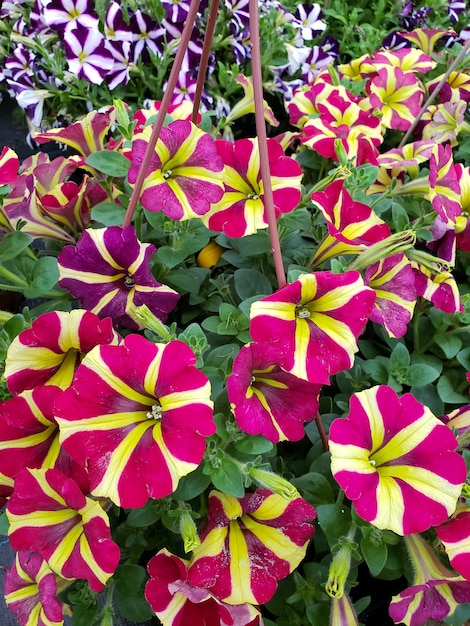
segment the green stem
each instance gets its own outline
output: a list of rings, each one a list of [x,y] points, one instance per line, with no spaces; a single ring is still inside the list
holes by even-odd
[[[25,280],[21,279],[16,275],[8,270],[4,267],[0,265],[0,275],[13,283],[13,285],[17,285],[19,287],[25,288],[29,285]],[[11,285],[9,290],[14,290]]]

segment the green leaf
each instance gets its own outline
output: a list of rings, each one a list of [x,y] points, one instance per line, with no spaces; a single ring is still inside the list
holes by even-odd
[[[207,318],[206,318],[202,321],[201,325],[206,331],[211,332],[217,334],[219,323],[220,325],[220,318],[217,316],[212,316]]]
[[[33,241],[33,237],[20,231],[15,231],[4,236],[4,237],[0,244],[0,261],[4,262],[12,259],[20,255],[29,245]]]
[[[250,436],[237,442],[236,446],[238,451],[244,454],[263,454],[272,450],[273,446],[272,442],[267,439],[261,435],[257,435],[253,436]]]
[[[408,370],[408,373],[406,377],[406,383],[410,386],[421,386],[426,385],[432,382],[438,378],[439,374],[436,369],[431,366],[424,364],[411,364]]]
[[[90,626],[97,612],[98,608],[98,603],[90,605],[86,605],[82,604],[74,605],[72,616],[72,626]]]
[[[315,472],[309,472],[297,478],[292,479],[291,481],[301,492],[304,498],[309,501],[312,505],[316,506],[324,504],[331,504],[334,500],[333,490],[329,482],[322,474]]]
[[[396,232],[406,230],[409,226],[409,218],[407,213],[405,209],[397,202],[392,202],[392,218],[393,222]]]
[[[229,458],[224,458],[222,461],[221,467],[213,470],[211,474],[212,483],[214,484],[215,488],[229,495],[242,498],[245,493],[244,484],[244,478],[237,464]]]
[[[144,596],[144,586],[147,579],[147,574],[145,569],[141,566],[134,564],[127,564],[122,566],[118,567],[113,577],[115,581],[115,587],[114,598],[118,609],[122,616],[133,621],[142,622],[151,618],[153,613]]]
[[[460,364],[468,371],[470,371],[470,347],[468,347],[461,351],[456,355],[456,357]]]
[[[161,246],[156,253],[161,262],[168,268],[171,269],[175,267],[181,263],[186,259],[188,255],[186,249],[178,249],[176,250],[168,246]]]
[[[410,391],[415,397],[420,402],[426,406],[436,415],[442,415],[445,411],[444,402],[440,399],[435,385],[429,384],[417,387],[412,387]]]
[[[128,515],[127,522],[131,527],[146,527],[155,523],[160,517],[160,512],[158,503],[150,499],[145,506],[139,509],[132,509]]]
[[[453,335],[439,334],[434,335],[434,341],[440,348],[443,352],[446,358],[450,359],[456,355],[459,351],[462,346],[462,342],[459,337]]]
[[[362,537],[360,544],[361,550],[370,572],[374,576],[378,576],[386,564],[388,553],[387,545],[384,542],[377,545],[371,541],[369,537]]]
[[[31,283],[24,290],[24,294],[26,298],[36,298],[40,297],[52,289],[59,279],[59,272],[56,257],[46,256],[40,258],[34,266]]]
[[[165,282],[170,286],[182,293],[184,292],[196,294],[199,293],[200,288],[205,279],[207,278],[210,273],[210,269],[191,267],[190,268],[178,269],[173,271],[167,275]]]
[[[251,269],[237,269],[234,274],[234,288],[241,300],[245,300],[254,296],[267,295],[272,292],[272,287],[270,281],[259,271]]]
[[[316,507],[317,515],[319,524],[325,535],[330,543],[336,543],[340,537],[347,534],[350,528],[351,522],[351,514],[349,509],[345,505],[333,504],[321,504]]]
[[[126,208],[120,204],[108,202],[104,202],[94,206],[91,210],[93,219],[101,223],[105,226],[120,226],[123,222],[126,211]]]
[[[392,372],[398,371],[402,369],[408,368],[410,364],[410,356],[408,350],[404,344],[398,343],[394,348],[391,354],[390,359],[390,368]]]
[[[468,395],[464,395],[456,391],[456,385],[450,377],[450,372],[449,375],[442,375],[437,384],[437,389],[440,397],[443,402],[451,404],[468,404]]]
[[[103,151],[94,152],[86,158],[86,164],[103,173],[109,176],[121,178],[126,176],[130,167],[130,161],[123,154],[109,150],[101,150]]]
[[[8,535],[9,523],[8,519],[5,512],[4,512],[0,514],[0,536],[6,536]]]
[[[177,500],[188,501],[200,495],[207,487],[211,481],[211,477],[203,473],[204,465],[200,464],[196,470],[180,479],[177,489],[172,495],[173,498]]]

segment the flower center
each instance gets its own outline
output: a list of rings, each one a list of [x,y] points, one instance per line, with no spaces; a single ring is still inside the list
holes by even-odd
[[[130,288],[134,287],[135,284],[132,276],[131,275],[127,275],[124,280],[124,286],[130,289]]]
[[[162,173],[162,175],[164,179],[168,179],[172,174],[172,170],[170,169],[166,170],[165,169]]]
[[[303,305],[297,305],[296,308],[296,317],[300,319],[307,319],[311,317],[311,315],[310,311],[307,306]]]
[[[162,416],[163,411],[161,406],[158,402],[154,404],[153,404],[150,410],[148,411],[146,415],[148,419],[159,420],[163,417]]]
[[[247,195],[247,199],[258,200],[260,196],[253,192],[254,193],[248,193]]]

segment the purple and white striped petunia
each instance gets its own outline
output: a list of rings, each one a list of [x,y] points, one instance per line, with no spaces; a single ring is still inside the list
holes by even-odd
[[[113,60],[109,51],[107,50],[104,37],[97,28],[79,28],[68,31],[64,41],[64,49],[69,69],[78,79],[84,79],[93,84],[101,85],[105,77],[113,68]]]
[[[12,567],[7,572],[4,585],[5,603],[15,616],[21,626],[30,626],[34,623],[38,626],[63,626],[64,620],[64,614],[70,614],[69,606],[60,601],[56,594],[69,584],[69,582],[57,576],[39,554],[25,550],[17,553]]]
[[[168,314],[175,306],[179,298],[179,294],[156,280],[150,271],[150,259],[156,248],[152,244],[139,242],[133,227],[110,226],[105,228],[85,230],[75,246],[65,246],[58,257],[59,283],[75,297],[80,299],[83,307],[97,314],[100,318],[111,317],[115,326],[122,326],[133,329],[143,328],[134,313],[136,307],[145,304],[158,319],[165,322]]]
[[[55,469],[22,469],[15,482],[15,490],[8,503],[6,512],[9,522],[8,534],[11,545],[16,550],[29,550],[40,554],[56,574],[67,580],[84,579],[88,581],[92,590],[96,592],[101,591],[116,569],[120,558],[120,549],[111,539],[109,520],[100,503],[84,496],[79,487],[74,481]]]
[[[328,384],[330,376],[351,368],[354,356],[358,349],[357,340],[367,322],[376,296],[373,290],[365,286],[359,272],[351,271],[337,275],[327,271],[301,275],[298,280],[255,302],[251,306],[250,333],[254,341],[264,343],[278,342],[281,356],[280,364],[283,369],[299,378],[313,383]]]
[[[260,434],[275,443],[283,440],[298,441],[305,435],[304,423],[313,419],[318,409],[318,395],[322,386],[298,378],[286,372],[278,365],[279,349],[275,344],[263,344],[251,343],[242,347],[234,361],[232,371],[227,380],[227,391],[232,410],[238,425],[245,432],[252,435]]]
[[[201,216],[208,212],[212,204],[218,202],[224,194],[223,172],[224,168],[222,158],[217,154],[216,143],[209,134],[201,130],[191,122],[186,120],[177,120],[162,129],[148,168],[142,190],[140,200],[145,209],[152,211],[163,211],[170,219],[184,220]],[[128,175],[129,184],[135,184],[151,134],[151,126],[145,126],[140,133],[135,134],[132,144],[132,160]]]
[[[33,321],[31,327],[23,331],[13,340],[8,349],[5,365],[5,377],[9,391],[14,394],[42,385],[54,385],[64,389],[70,385],[76,368],[84,354],[99,344],[117,344],[120,340],[119,335],[113,330],[111,318],[102,320],[88,311],[78,309],[70,312],[55,311],[43,314]]]
[[[131,15],[130,23],[130,27],[132,34],[132,47],[133,61],[136,65],[141,57],[144,62],[149,59],[149,52],[160,57],[163,50],[163,41],[165,33],[165,29],[157,24],[150,16],[138,9]]]
[[[111,41],[132,42],[132,33],[128,25],[123,18],[122,8],[119,2],[111,1],[106,11],[104,29],[106,40]]]
[[[466,475],[466,467],[462,456],[455,451],[458,443],[450,430],[411,394],[405,394],[400,398],[391,387],[380,385],[352,395],[350,403],[350,414],[345,418],[337,418],[331,425],[329,437],[332,473],[348,498],[353,501],[358,515],[378,528],[391,530],[400,535],[423,532],[432,526],[443,523],[455,510]]]
[[[99,346],[86,356],[78,369],[72,385],[54,404],[62,446],[76,461],[88,467],[91,493],[96,496],[110,498],[116,505],[128,508],[140,508],[148,499],[164,497],[174,492],[181,477],[195,470],[203,458],[206,438],[215,433],[209,379],[195,367],[196,357],[190,348],[181,341],[172,341],[167,344],[155,344],[139,335],[130,334],[120,346]]]
[[[98,31],[99,20],[94,10],[94,4],[93,0],[51,0],[45,4],[42,12],[42,16],[45,23],[49,27],[59,31],[68,33],[74,29],[92,29]],[[67,36],[64,40],[67,41]]]

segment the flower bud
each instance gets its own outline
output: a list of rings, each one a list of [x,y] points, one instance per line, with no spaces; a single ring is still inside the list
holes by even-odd
[[[257,468],[252,468],[249,473],[250,477],[258,484],[262,487],[268,488],[275,493],[288,500],[294,500],[300,497],[300,495],[296,488],[288,481],[277,474]]]
[[[346,580],[349,573],[351,562],[351,546],[347,544],[343,544],[334,556],[330,568],[327,582],[325,587],[326,591],[331,598],[339,599],[343,596]]]

